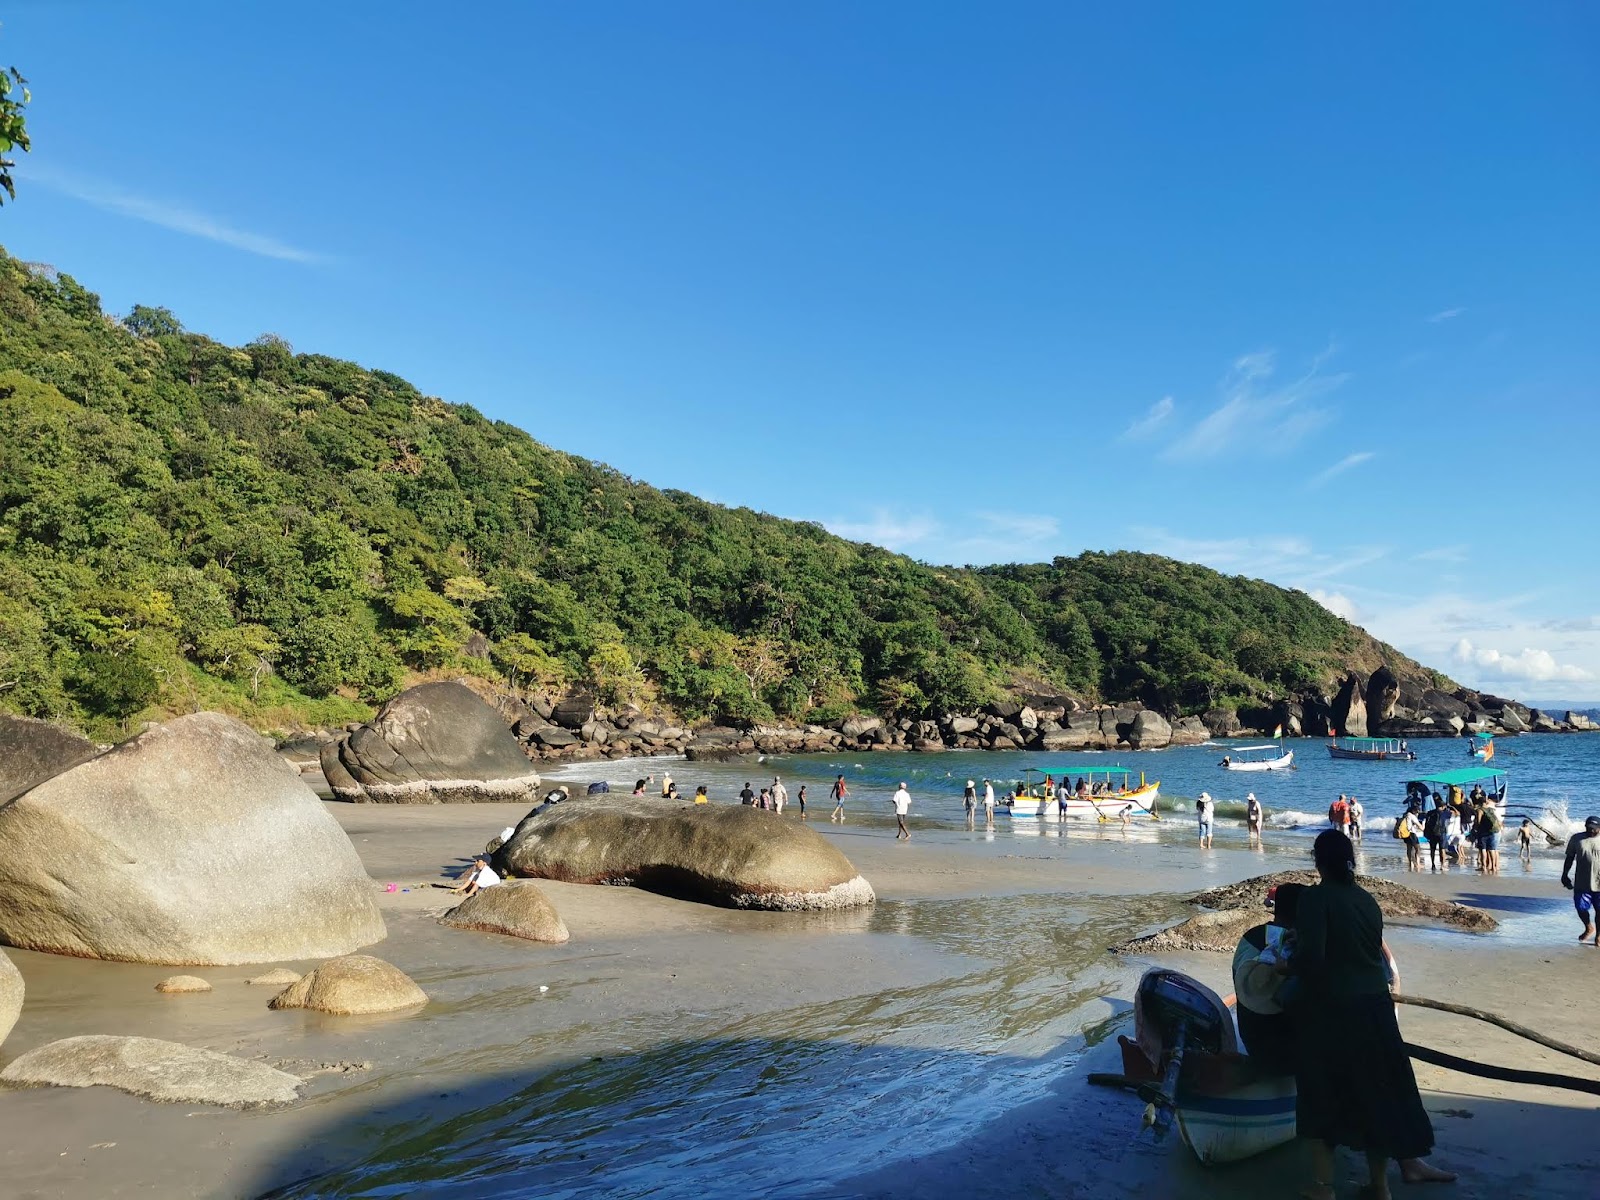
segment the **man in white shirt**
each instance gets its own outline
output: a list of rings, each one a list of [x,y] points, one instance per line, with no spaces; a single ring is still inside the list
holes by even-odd
[[[986,821],[986,829],[992,831],[994,827],[996,800],[994,789],[991,781],[985,778],[984,782],[983,803]]]
[[[911,805],[911,798],[905,782],[903,780],[892,798],[897,820],[897,840],[910,840],[910,834],[906,821]]]
[[[1362,821],[1364,814],[1364,808],[1356,797],[1352,794],[1349,798],[1349,835],[1354,842],[1362,839]]]
[[[787,799],[787,790],[775,774],[770,792],[770,796],[773,804],[774,810],[779,813],[783,812]]]
[[[486,859],[480,857],[475,859],[473,865],[464,875],[463,882],[452,890],[464,893],[468,898],[485,888],[495,886],[501,883],[500,878],[489,865]]]

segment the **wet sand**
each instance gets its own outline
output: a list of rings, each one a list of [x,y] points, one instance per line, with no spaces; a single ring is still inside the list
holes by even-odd
[[[270,991],[244,985],[263,966],[197,969],[217,990],[194,996],[159,996],[152,985],[173,970],[9,952],[28,982],[27,1006],[0,1059],[74,1033],[136,1033],[268,1060],[313,1076],[297,1106],[253,1113],[148,1103],[104,1088],[0,1092],[0,1191],[9,1196],[462,1195],[1183,1196],[1292,1195],[1304,1166],[1296,1146],[1223,1171],[1202,1169],[1181,1145],[1137,1139],[1140,1103],[1084,1084],[1087,1071],[1116,1069],[1115,1033],[1128,1030],[1127,1003],[1144,963],[1106,954],[1107,945],[1186,915],[1182,898],[1206,887],[1304,863],[1305,845],[1284,841],[1259,854],[1227,842],[1205,855],[1171,832],[1072,829],[1066,837],[919,829],[912,843],[897,845],[887,821],[815,827],[838,842],[879,892],[873,910],[841,914],[736,913],[626,889],[543,884],[573,933],[559,948],[439,927],[433,919],[454,901],[431,884],[524,811],[518,806],[330,806],[375,878],[390,937],[371,950],[414,976],[433,999],[420,1014],[358,1019],[266,1010]],[[1577,923],[1547,864],[1487,881],[1470,872],[1408,877],[1395,850],[1376,845],[1365,868],[1492,911],[1504,924],[1494,936],[1392,928],[1408,990],[1503,1012],[1565,1040],[1594,1047],[1589,995],[1600,951],[1576,945]],[[1419,1064],[1418,1073],[1440,1142],[1437,1160],[1464,1173],[1448,1196],[1594,1196],[1588,1149],[1600,1103],[1593,1096],[1479,1080]],[[1470,1058],[1599,1078],[1600,1071],[1466,1019],[1406,1008],[1401,1019],[1408,1038]],[[1228,992],[1225,955],[1162,957]]]

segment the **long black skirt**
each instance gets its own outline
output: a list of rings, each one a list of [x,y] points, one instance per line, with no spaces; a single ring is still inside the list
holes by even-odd
[[[1332,1002],[1317,1002],[1296,1013],[1297,1054],[1297,1132],[1302,1137],[1319,1139],[1329,1144],[1396,1158],[1421,1158],[1432,1152],[1434,1137],[1430,1120],[1422,1102],[1390,999],[1385,993]]]

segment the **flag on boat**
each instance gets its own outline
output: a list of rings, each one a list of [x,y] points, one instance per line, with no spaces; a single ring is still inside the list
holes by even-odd
[[[1276,726],[1273,732],[1272,737],[1276,739],[1282,738],[1283,734],[1283,726],[1281,725]]]
[[[1485,742],[1483,753],[1483,761],[1486,762],[1494,757],[1495,747],[1493,740],[1489,740]]]

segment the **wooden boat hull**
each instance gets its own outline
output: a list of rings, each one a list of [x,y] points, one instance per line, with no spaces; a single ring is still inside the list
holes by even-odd
[[[1290,750],[1275,759],[1256,761],[1230,761],[1223,765],[1225,770],[1237,772],[1260,772],[1292,768],[1294,751]]]
[[[1119,820],[1123,808],[1133,806],[1129,816],[1136,819],[1158,819],[1156,811],[1160,785],[1158,781],[1128,792],[1100,796],[1085,800],[1069,797],[1065,817],[1108,820]],[[1062,819],[1058,803],[1054,798],[1044,799],[1024,795],[1008,806],[1011,818],[1032,821],[1058,821]]]
[[[1358,751],[1330,745],[1327,748],[1332,759],[1362,761],[1415,761],[1416,755],[1411,751]]]
[[[1240,1161],[1289,1142],[1296,1136],[1296,1086],[1293,1077],[1274,1077],[1228,1090],[1225,1094],[1211,1095],[1181,1090],[1177,1098],[1176,1119],[1183,1140],[1204,1165],[1217,1165]]]

